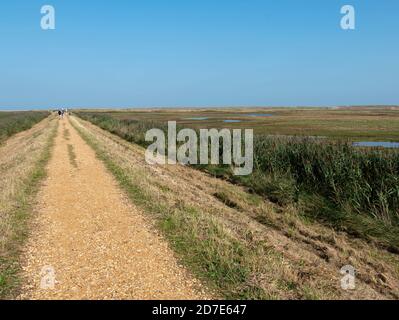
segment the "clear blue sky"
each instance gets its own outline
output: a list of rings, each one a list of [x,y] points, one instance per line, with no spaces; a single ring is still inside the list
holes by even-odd
[[[95,106],[106,107],[151,106],[310,105],[399,104],[399,1],[393,0],[142,0],[111,1],[91,0],[80,1],[72,0],[14,0],[0,2],[0,107],[25,106]],[[340,27],[340,7],[346,3],[356,7],[356,31],[343,31]],[[40,27],[40,7],[45,4],[52,4],[56,10],[56,31],[43,31]]]

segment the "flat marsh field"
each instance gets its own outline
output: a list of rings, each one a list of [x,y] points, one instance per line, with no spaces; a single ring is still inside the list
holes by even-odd
[[[324,108],[299,108],[237,108],[199,109],[157,109],[96,110],[109,114],[118,119],[141,120],[150,120],[158,122],[175,121],[184,127],[199,128],[250,128],[259,134],[314,136],[324,136],[332,138],[349,139],[355,141],[363,140],[368,141],[399,141],[399,107],[356,107]]]

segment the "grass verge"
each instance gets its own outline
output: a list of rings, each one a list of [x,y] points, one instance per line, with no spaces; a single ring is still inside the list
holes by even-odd
[[[42,152],[40,157],[36,164],[34,169],[24,181],[23,188],[18,194],[17,200],[18,205],[10,214],[11,219],[10,224],[12,231],[12,235],[5,246],[4,254],[0,255],[0,299],[5,299],[10,298],[16,295],[20,284],[19,274],[21,270],[19,258],[20,259],[21,248],[29,232],[28,223],[33,207],[32,202],[40,187],[40,184],[46,176],[46,166],[51,156],[51,151],[56,134],[57,127],[55,127],[51,133],[46,145]]]

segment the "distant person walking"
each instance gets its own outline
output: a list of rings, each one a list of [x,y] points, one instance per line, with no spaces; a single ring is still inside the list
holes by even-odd
[[[61,110],[58,110],[59,119],[62,119],[62,114]]]

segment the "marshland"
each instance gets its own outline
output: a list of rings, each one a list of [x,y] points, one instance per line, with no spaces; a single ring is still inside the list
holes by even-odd
[[[176,121],[181,128],[250,128],[255,130],[254,149],[254,171],[252,175],[240,177],[233,175],[232,168],[224,165],[192,165],[198,169],[203,170],[212,175],[246,187],[249,191],[260,195],[280,206],[294,205],[304,218],[322,223],[337,230],[346,232],[352,236],[366,239],[393,252],[399,253],[399,149],[378,147],[360,147],[355,144],[359,140],[395,142],[399,140],[399,109],[394,107],[365,107],[361,108],[287,108],[194,110],[180,109],[158,110],[80,111],[79,116],[129,141],[144,146],[149,144],[144,138],[146,131],[152,128],[167,130],[167,121]],[[237,120],[228,122],[224,119]]]
[[[82,266],[78,259],[71,260],[47,243],[63,242],[62,250],[74,255],[76,246],[85,247],[87,240],[102,234],[91,228],[80,230],[85,226],[103,224],[104,218],[118,233],[109,233],[106,243],[116,241],[120,232],[124,232],[123,240],[106,254],[113,255],[112,261],[120,261],[120,253],[125,250],[142,264],[150,263],[146,270],[164,262],[158,240],[144,241],[144,237],[137,237],[130,219],[145,219],[147,225],[140,225],[140,230],[156,230],[171,250],[166,255],[172,266],[164,267],[169,279],[184,287],[183,297],[217,297],[235,299],[339,299],[399,298],[399,232],[398,205],[399,149],[357,146],[360,141],[396,143],[398,135],[398,109],[394,107],[368,107],[364,108],[254,108],[131,110],[75,110],[63,119],[54,114],[34,113],[37,124],[32,121],[31,113],[17,113],[17,119],[26,117],[26,126],[31,128],[6,138],[0,148],[1,169],[3,178],[0,189],[2,199],[0,227],[2,232],[1,242],[0,297],[59,297],[58,293],[80,298],[82,291],[71,291],[68,282],[75,273],[69,268],[59,275],[69,277],[53,292],[30,292],[40,260],[30,258],[37,256],[44,259],[50,251],[61,268],[64,263],[80,270]],[[168,130],[168,121],[177,121],[178,128],[254,129],[254,169],[252,175],[235,176],[230,165],[179,165],[151,166],[145,160],[145,149],[151,142],[145,140],[145,133],[150,129]],[[357,287],[356,291],[345,291],[340,286],[340,269],[348,263],[356,268]],[[104,262],[100,254],[92,257],[97,263],[84,265],[100,277],[95,281],[106,289],[115,285],[104,282],[97,265]],[[157,253],[150,260],[130,251],[131,246],[154,253],[153,243],[157,243]],[[158,287],[157,272],[140,272],[148,278],[143,285]],[[79,231],[80,237],[70,243],[69,229],[72,223]],[[93,290],[92,297],[108,297],[103,290]],[[126,266],[133,275],[137,272],[135,265],[127,262]],[[135,281],[123,280],[123,287],[135,286]],[[194,291],[185,287],[186,281],[196,283]],[[115,215],[126,220],[123,227],[114,219]],[[180,274],[179,267],[189,276],[175,276],[169,272]],[[56,227],[44,221],[62,220]],[[84,259],[95,251],[84,249]],[[176,294],[166,290],[165,294],[174,298]],[[116,274],[117,279],[123,279],[124,275]]]

